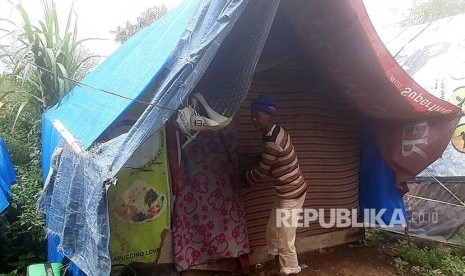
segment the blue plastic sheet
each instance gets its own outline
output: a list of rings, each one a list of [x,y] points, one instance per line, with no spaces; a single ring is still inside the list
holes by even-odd
[[[43,172],[48,172],[43,192],[39,204],[39,209],[47,212],[48,234],[52,239],[49,245],[57,246],[58,254],[49,246],[49,259],[60,261],[64,254],[87,275],[109,275],[110,265],[108,248],[109,228],[105,186],[104,182],[114,176],[143,141],[165,123],[196,85],[244,9],[248,1],[240,0],[205,1],[187,0],[178,8],[136,35],[82,81],[86,84],[131,98],[146,97],[151,103],[142,113],[140,118],[129,132],[102,144],[92,145],[112,124],[130,108],[139,103],[100,92],[84,86],[76,86],[69,96],[58,106],[48,111],[43,118]],[[60,138],[52,124],[57,118],[80,142],[87,151],[77,156],[66,143],[59,143]]]
[[[0,137],[0,213],[4,211],[4,209],[8,206],[12,196],[11,191],[11,185],[17,181],[16,174],[13,165],[4,140]]]
[[[177,9],[168,13],[154,24],[140,31],[129,40],[85,78],[82,82],[90,86],[114,92],[125,97],[133,99],[138,98],[140,95],[159,74],[184,33],[187,25],[199,5],[194,1],[188,1]],[[44,183],[49,172],[52,153],[60,142],[60,136],[52,125],[53,120],[59,119],[71,133],[79,140],[83,147],[88,148],[120,115],[126,111],[133,101],[121,98],[84,86],[76,86],[62,102],[45,113],[42,122],[42,165],[44,173]],[[57,235],[49,235],[47,245],[49,262],[62,262],[63,254],[57,251],[60,240]],[[47,221],[51,217],[47,215]]]
[[[360,212],[365,223],[381,226],[395,226],[390,223],[395,221],[395,225],[404,224],[407,217],[402,195],[400,190],[395,183],[395,176],[393,171],[387,164],[382,156],[367,124],[363,124],[361,132],[360,178],[359,201]],[[381,218],[383,224],[375,220],[373,214],[377,214],[383,212]],[[375,210],[373,211],[364,211],[366,210]]]

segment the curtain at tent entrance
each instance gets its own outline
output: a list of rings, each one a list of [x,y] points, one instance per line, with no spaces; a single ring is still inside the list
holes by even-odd
[[[173,257],[178,270],[182,271],[196,265],[215,260],[238,257],[249,252],[249,247],[246,228],[245,213],[242,200],[239,195],[240,183],[235,183],[232,177],[234,171],[237,167],[237,159],[236,130],[233,123],[227,127],[217,131],[206,131],[201,133],[181,151],[181,166],[171,166],[171,174],[177,176],[172,178],[172,182],[175,198],[173,217]],[[167,138],[172,141],[176,141],[176,136]]]
[[[403,196],[400,189],[392,184],[395,183],[395,176],[393,172],[381,155],[370,130],[368,124],[362,124],[360,142],[360,182],[359,196],[360,214],[364,222],[367,223],[379,225],[379,222],[373,220],[371,211],[365,212],[365,209],[372,210],[376,210],[377,214],[382,212],[381,221],[387,226],[393,227],[407,222],[407,216],[404,203]]]
[[[194,265],[213,260],[236,257],[249,252],[243,201],[239,199],[238,183],[232,183],[230,178],[237,165],[235,142],[235,128],[233,124],[222,130],[202,132],[181,151],[181,167],[177,170],[172,170],[177,166],[171,166],[172,180],[176,197],[173,219],[173,232],[174,260],[179,270],[184,270]],[[252,1],[223,44],[194,91],[205,97],[209,107],[226,117],[231,118],[239,107],[248,91],[253,74],[272,23],[279,1]]]

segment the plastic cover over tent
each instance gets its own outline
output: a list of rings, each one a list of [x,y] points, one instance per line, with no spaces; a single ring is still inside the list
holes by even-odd
[[[400,31],[396,38],[387,44],[388,49],[394,55],[396,60],[408,74],[434,96],[459,106],[465,111],[465,35],[463,28],[465,21],[465,14],[442,19],[431,23],[410,27]],[[463,159],[465,155],[465,135],[461,135],[465,122],[465,118],[461,118],[460,125],[453,138],[440,158],[418,175],[427,177],[431,175],[442,177],[465,177],[465,163]]]
[[[214,70],[208,76],[213,76],[202,93],[208,104],[216,113],[226,117],[233,117],[246,95],[259,57],[280,1],[259,0],[255,1],[202,1],[190,0],[155,23],[137,34],[83,80],[85,84],[122,95],[124,98],[83,86],[77,86],[61,104],[46,113],[43,120],[43,168],[48,174],[39,207],[48,212],[48,233],[60,239],[50,244],[49,257],[57,259],[54,246],[88,275],[108,275],[110,268],[108,249],[109,226],[105,187],[142,142],[167,121],[208,70]],[[415,175],[436,159],[446,147],[459,116],[458,108],[431,95],[412,80],[396,63],[376,34],[360,0],[336,1],[302,1],[281,2],[292,16],[293,24],[307,49],[306,54],[312,55],[315,63],[340,92],[341,97],[369,119],[379,149],[398,184]],[[142,109],[139,119],[129,132],[108,141],[98,139],[130,109],[135,110]],[[76,155],[69,145],[59,141],[60,137],[51,124],[57,118],[78,140],[86,151]],[[424,101],[417,103],[405,90],[422,93]],[[125,98],[149,101],[150,106]]]
[[[114,176],[140,144],[167,121],[185,97],[194,87],[246,6],[248,1],[201,1],[191,0],[185,2],[179,7],[133,37],[82,81],[86,84],[114,92],[129,98],[149,98],[150,103],[130,132],[101,145],[96,145],[82,155],[76,156],[67,144],[63,143],[54,151],[59,142],[59,135],[53,127],[52,120],[59,119],[80,142],[84,148],[89,148],[96,139],[134,102],[108,94],[103,94],[89,88],[77,86],[62,103],[45,114],[43,121],[43,171],[49,171],[40,202],[40,208],[48,213],[48,231],[51,236],[60,237],[49,244],[49,256],[56,261],[60,259],[52,247],[57,246],[59,252],[68,258],[88,275],[108,275],[110,271],[110,261],[108,253],[109,230],[108,215],[104,182]],[[266,15],[277,6],[267,2],[262,14]],[[263,43],[267,32],[260,31]],[[260,43],[254,34],[252,44]],[[253,64],[248,70],[253,71]]]
[[[465,21],[465,15],[463,14],[420,25],[409,27],[399,31],[398,35],[386,45],[397,61],[407,73],[433,95],[460,107],[465,111],[465,35],[463,28]],[[465,118],[462,118],[443,154],[433,163],[420,173],[416,179],[409,182],[409,192],[405,196],[406,211],[410,218],[409,223],[409,233],[413,235],[445,242],[459,243],[462,238],[460,233],[465,225],[465,217],[463,211],[465,207],[465,197],[463,186],[465,182]],[[413,98],[419,101],[420,93]],[[403,228],[396,231],[403,232]]]
[[[7,149],[3,139],[0,137],[0,213],[9,205],[9,201],[12,195],[10,186],[17,181],[15,171]]]

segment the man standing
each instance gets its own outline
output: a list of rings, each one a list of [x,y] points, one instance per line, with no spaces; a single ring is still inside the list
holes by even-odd
[[[252,102],[251,109],[251,119],[255,127],[263,133],[263,147],[261,157],[257,167],[245,172],[245,181],[250,185],[255,184],[270,176],[276,180],[274,187],[277,195],[267,226],[266,237],[268,248],[268,253],[275,256],[279,264],[280,273],[287,275],[293,273],[299,273],[301,269],[298,264],[295,245],[296,229],[295,223],[292,223],[292,216],[285,222],[276,220],[278,210],[282,215],[286,212],[296,215],[296,210],[301,210],[305,200],[307,188],[307,184],[305,179],[302,174],[294,148],[289,135],[284,129],[274,123],[274,116],[277,110],[277,105],[272,97],[260,95]]]

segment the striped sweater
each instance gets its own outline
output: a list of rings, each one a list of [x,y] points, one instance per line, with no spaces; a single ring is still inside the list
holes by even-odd
[[[246,181],[251,185],[262,181],[265,177],[270,176],[276,179],[275,189],[279,198],[286,199],[293,199],[300,198],[307,191],[307,183],[301,171],[295,151],[289,135],[281,126],[274,125],[268,134],[263,136],[263,149],[259,164],[256,168],[248,171],[245,173]]]

